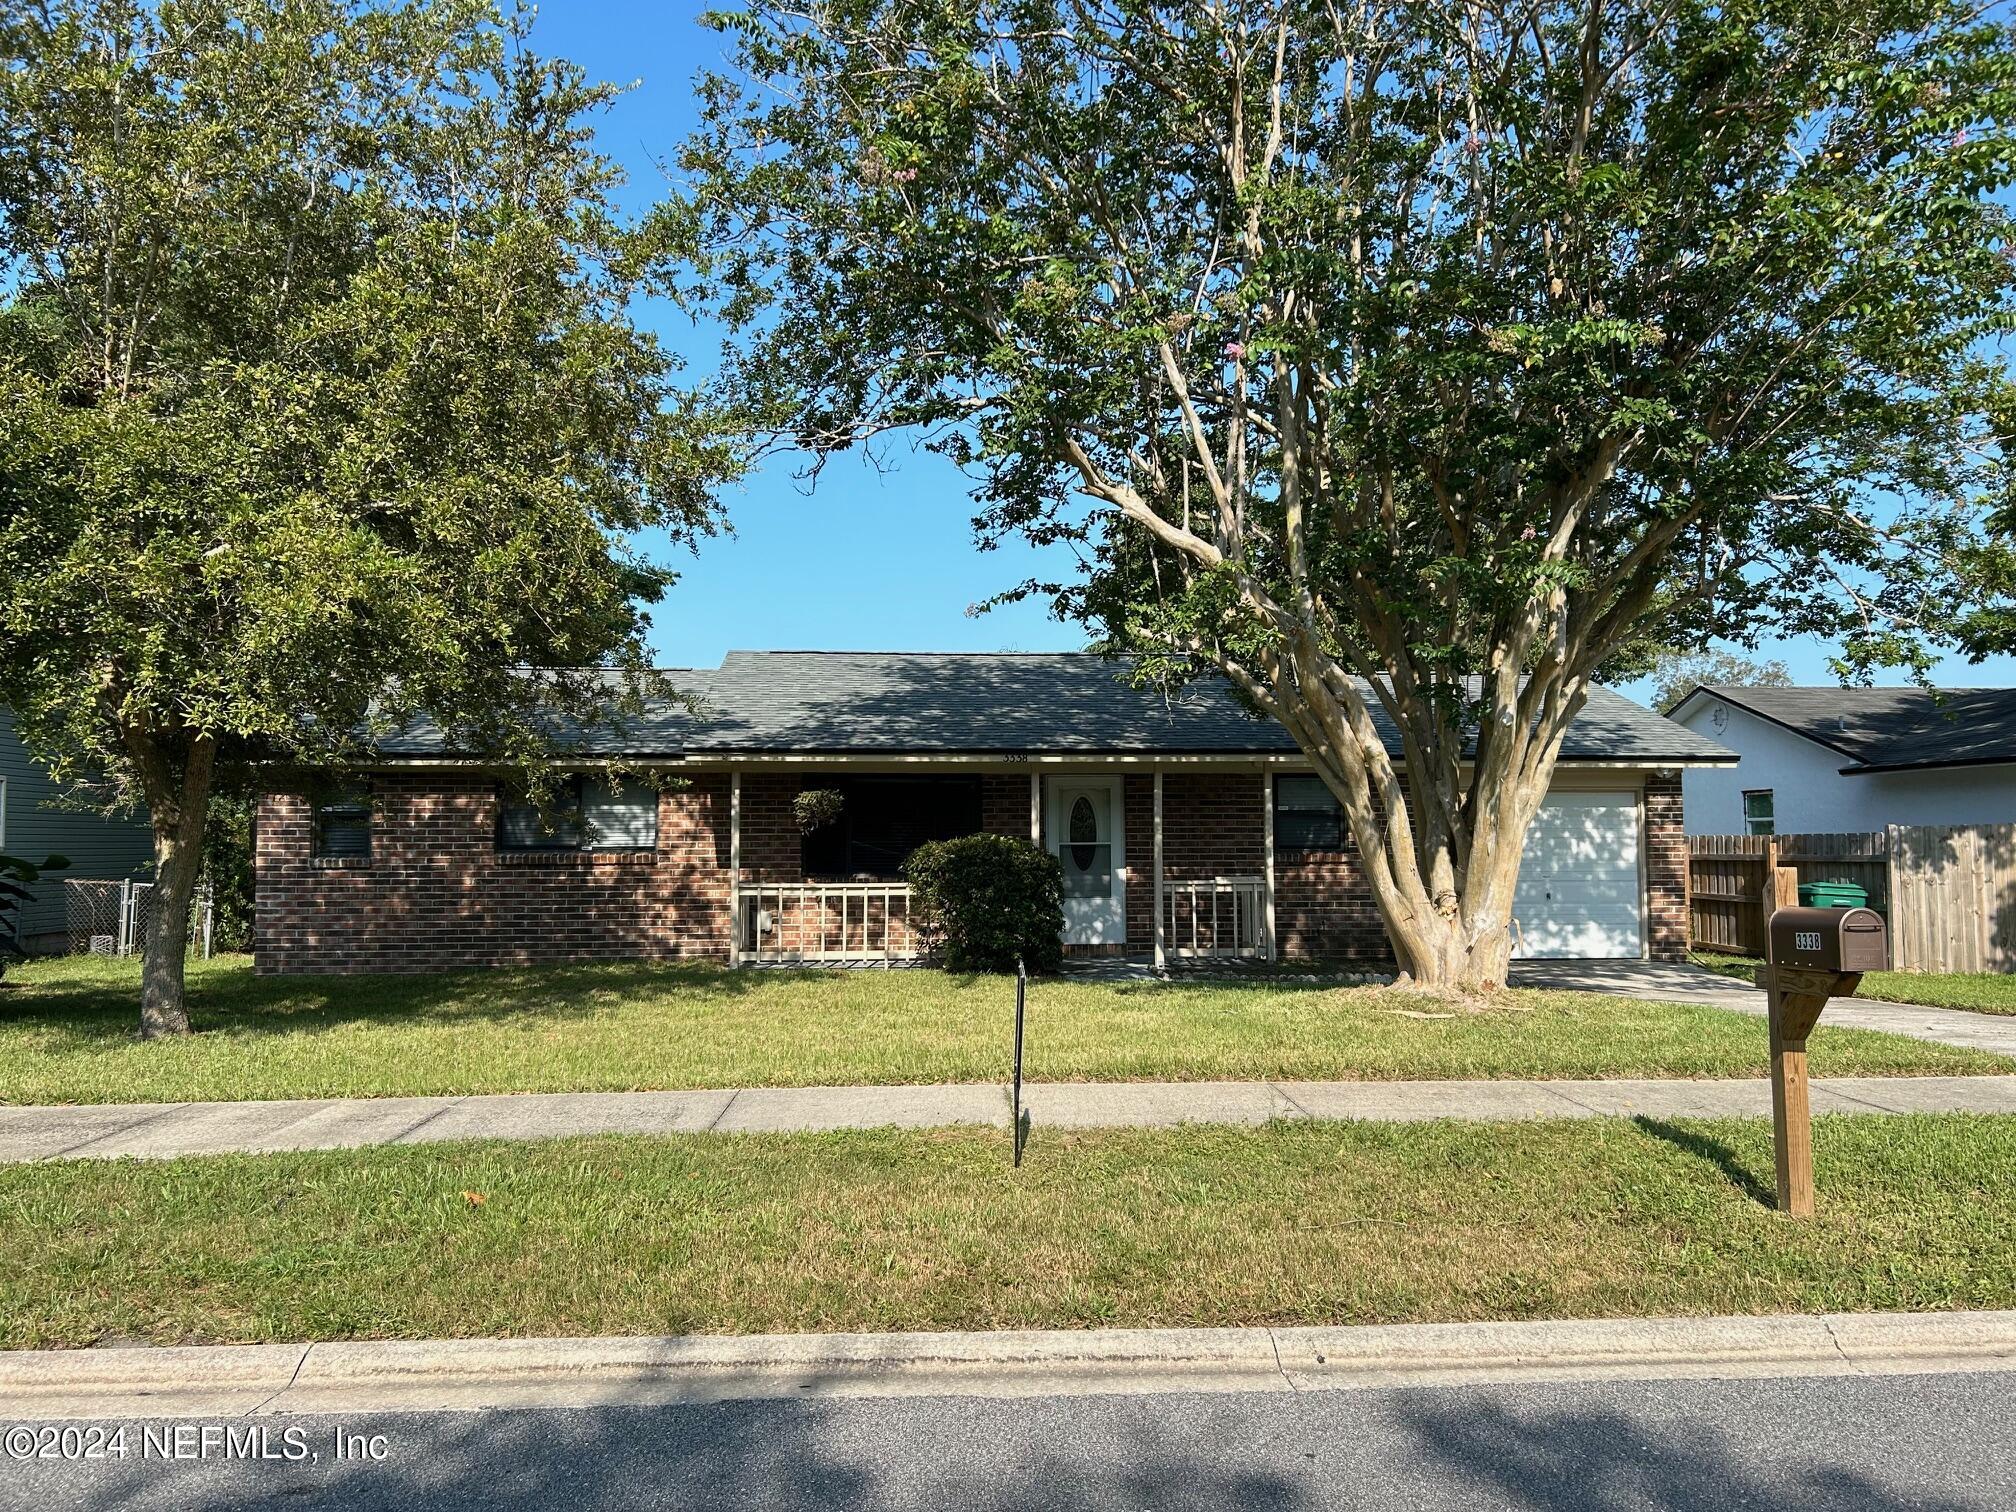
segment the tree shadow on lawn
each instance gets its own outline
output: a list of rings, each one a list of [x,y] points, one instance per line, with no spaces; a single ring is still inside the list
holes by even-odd
[[[612,1000],[677,996],[681,1001],[731,1001],[748,995],[754,986],[747,975],[700,963],[637,962],[529,968],[506,967],[432,973],[259,977],[245,971],[192,973],[187,989],[191,1017],[197,1034],[307,1036],[355,1025],[549,1024],[590,1019],[609,1009]],[[78,1047],[134,1037],[140,983],[137,971],[126,977],[45,985],[32,981],[0,981],[0,1027],[33,1027],[56,1032]]]
[[[1639,1115],[1632,1120],[1641,1130],[1687,1154],[1703,1160],[1717,1167],[1728,1181],[1753,1200],[1768,1208],[1776,1208],[1775,1175],[1773,1183],[1768,1185],[1748,1167],[1733,1149],[1717,1139],[1660,1119]]]
[[[869,975],[937,985],[954,999],[994,987],[1012,1012],[1013,977],[936,971],[868,972],[810,967],[733,969],[694,961],[632,961],[461,969],[437,972],[258,976],[241,967],[205,968],[192,962],[187,999],[196,1036],[305,1038],[360,1025],[426,1027],[473,1025],[533,1028],[586,1022],[616,1007],[690,1009],[745,1003],[753,1009],[797,992],[829,992],[845,980]],[[136,1034],[139,985],[137,962],[113,971],[57,981],[0,980],[0,1030],[38,1030],[44,1054],[99,1049],[130,1042]],[[1336,989],[1334,982],[1294,977],[1080,982],[1068,976],[1031,979],[1032,1005],[1049,987],[1094,988],[1120,1001],[1151,1001],[1163,995],[1230,988],[1266,999],[1306,998]]]

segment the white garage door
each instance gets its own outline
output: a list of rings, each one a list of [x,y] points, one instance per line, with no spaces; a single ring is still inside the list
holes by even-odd
[[[1514,955],[1528,958],[1639,958],[1642,953],[1642,897],[1639,870],[1639,822],[1637,794],[1627,792],[1560,792],[1549,796],[1530,827],[1515,896]]]

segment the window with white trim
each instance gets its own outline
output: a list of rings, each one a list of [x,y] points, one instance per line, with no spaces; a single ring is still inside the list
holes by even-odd
[[[1773,790],[1748,790],[1743,793],[1743,811],[1746,834],[1759,836],[1769,836],[1775,834],[1775,806]]]

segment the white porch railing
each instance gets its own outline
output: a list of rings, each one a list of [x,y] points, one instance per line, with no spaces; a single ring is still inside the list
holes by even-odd
[[[1265,877],[1257,876],[1186,879],[1165,879],[1162,885],[1164,916],[1163,948],[1170,958],[1267,958],[1271,953],[1267,925]]]
[[[737,885],[735,914],[740,957],[749,962],[866,962],[916,959],[924,947],[911,921],[909,886],[899,882],[787,883],[747,882]]]

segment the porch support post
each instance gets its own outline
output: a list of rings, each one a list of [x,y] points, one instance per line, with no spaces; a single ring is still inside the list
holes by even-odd
[[[1041,809],[1041,772],[1032,771],[1029,780],[1030,802],[1030,837],[1032,844],[1040,849],[1042,844]]]
[[[1153,905],[1154,911],[1153,940],[1154,966],[1159,971],[1166,970],[1164,867],[1164,775],[1158,766],[1153,775]]]
[[[731,967],[739,966],[741,958],[740,931],[741,815],[741,772],[737,769],[730,772],[730,863],[729,896],[729,940],[728,959]]]
[[[1271,961],[1277,959],[1276,936],[1275,863],[1275,820],[1273,794],[1274,777],[1271,770],[1263,768],[1261,775],[1263,815],[1264,857],[1265,958]]]

